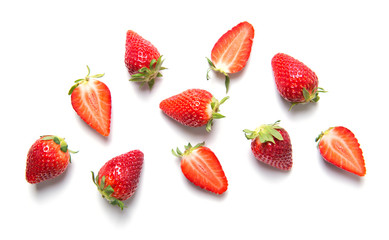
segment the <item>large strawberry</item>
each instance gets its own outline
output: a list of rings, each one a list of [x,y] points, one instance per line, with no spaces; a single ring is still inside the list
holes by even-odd
[[[283,170],[291,170],[293,162],[292,159],[292,147],[290,138],[288,132],[283,128],[279,126],[279,120],[273,124],[266,124],[262,125],[253,131],[246,129],[244,131],[246,138],[252,140],[251,145],[251,149],[255,157],[260,161],[269,165],[277,168]]]
[[[219,109],[220,105],[224,103],[228,98],[228,97],[223,98],[220,102],[209,92],[205,90],[201,89],[190,89],[178,94],[170,97],[160,102],[159,108],[167,115],[172,118],[184,125],[192,127],[200,127],[206,125],[206,129],[209,133],[214,119],[218,119],[226,117],[219,113]]]
[[[111,114],[111,94],[109,88],[102,82],[96,79],[103,77],[105,74],[97,74],[89,77],[90,70],[87,65],[88,73],[85,78],[76,80],[75,82],[76,84],[72,86],[68,93],[71,97],[71,102],[73,107],[76,112],[84,121],[98,132],[104,136],[108,136],[110,132]]]
[[[154,84],[157,77],[162,77],[161,70],[167,69],[161,66],[163,62],[162,57],[155,46],[138,34],[132,30],[128,30],[126,35],[125,58],[125,64],[128,70],[131,75],[130,81],[141,82],[141,88],[146,82],[151,90]]]
[[[362,150],[358,141],[354,134],[348,129],[342,126],[335,126],[337,127],[332,127],[321,133],[316,139],[320,153],[325,160],[331,163],[340,168],[355,174],[359,176],[364,176],[366,173],[365,163]]]
[[[26,168],[26,178],[27,182],[33,184],[48,180],[56,177],[62,174],[67,168],[69,162],[71,162],[71,157],[69,153],[76,153],[68,149],[68,146],[64,139],[53,135],[45,135],[36,140],[29,150],[27,157]]]
[[[249,58],[251,51],[254,35],[254,28],[250,23],[246,22],[241,22],[223,35],[219,39],[214,46],[211,52],[211,60],[207,59],[210,66],[207,73],[207,79],[209,79],[209,71],[212,70],[219,72],[225,75],[225,79],[226,91],[228,92],[230,81],[229,74],[238,72],[242,70],[245,66]]]
[[[205,147],[203,142],[193,147],[190,143],[185,147],[185,151],[183,153],[177,148],[176,152],[172,149],[172,153],[176,156],[181,158],[181,169],[186,178],[194,184],[204,189],[212,192],[218,194],[222,194],[227,190],[228,186],[228,182],[224,172],[220,163],[218,159],[211,149]]]
[[[138,186],[140,176],[144,158],[144,154],[139,150],[134,150],[127,153],[118,156],[113,158],[104,164],[99,171],[97,176],[95,177],[93,170],[92,173],[92,179],[102,196],[106,199],[113,205],[118,205],[123,211],[124,205],[123,201],[131,197],[134,193]]]
[[[309,68],[305,64],[294,58],[286,54],[282,53],[278,53],[273,57],[271,62],[273,70],[276,85],[279,92],[282,97],[286,100],[292,103],[290,109],[297,104],[302,103],[313,102],[317,102],[320,98],[318,94],[321,92],[325,92],[322,88],[318,87],[318,78],[316,74]]]

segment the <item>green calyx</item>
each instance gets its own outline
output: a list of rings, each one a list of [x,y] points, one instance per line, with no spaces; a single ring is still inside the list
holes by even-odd
[[[326,93],[327,91],[320,87],[316,87],[311,93],[305,88],[303,88],[302,92],[303,90],[304,102],[302,103],[314,102],[318,102],[320,98],[319,95],[319,93]],[[290,110],[296,105],[300,103],[301,102],[293,102],[290,108],[288,109]]]
[[[327,134],[332,128],[333,130],[333,127],[330,127],[330,128],[323,132],[323,131],[316,137],[315,142],[318,142],[319,143],[323,136]]]
[[[144,67],[138,70],[138,73],[132,75],[130,79],[130,81],[137,82],[141,82],[140,87],[143,87],[144,84],[147,83],[150,90],[153,86],[156,78],[164,76],[159,71],[163,70],[168,69],[162,66],[164,60],[162,60],[162,55],[156,60],[157,59],[152,59],[150,63],[149,67]]]
[[[243,130],[247,139],[254,139],[259,138],[259,139],[261,143],[270,142],[275,143],[275,139],[279,140],[283,140],[283,139],[282,135],[275,129],[282,129],[279,125],[279,120],[272,124],[266,124],[262,125],[254,130],[255,131],[249,130],[247,129]]]
[[[100,78],[104,76],[106,74],[98,74],[90,76],[90,69],[88,65],[87,64],[88,73],[86,77],[84,78],[78,79],[76,80],[74,85],[71,88],[68,93],[68,95],[71,95],[73,93],[74,89],[78,87],[81,84],[89,81],[91,77],[92,78]]]
[[[187,143],[189,144],[185,146],[185,151],[183,152],[182,153],[178,147],[177,146],[176,152],[173,148],[172,150],[172,154],[177,157],[178,157],[182,158],[181,157],[189,155],[192,151],[196,149],[205,145],[205,142],[200,143],[196,144],[198,145],[192,146],[191,143]]]
[[[45,136],[41,136],[41,139],[46,141],[50,141],[51,140],[55,143],[59,145],[60,145],[60,150],[65,153],[69,151],[69,152],[75,154],[73,153],[78,153],[78,151],[73,151],[69,149],[68,150],[68,145],[65,140],[65,138],[61,138],[54,135],[43,135]],[[69,154],[69,162],[71,162],[71,157]]]
[[[219,102],[216,98],[212,97],[211,107],[212,109],[212,115],[209,121],[207,122],[206,129],[207,132],[210,132],[212,127],[213,121],[214,119],[218,119],[226,117],[225,116],[219,113],[219,109],[220,105],[222,105],[225,101],[229,99],[229,96],[226,96],[220,101]]]
[[[206,76],[207,80],[211,79],[210,78],[209,73],[211,70],[222,73],[225,77],[225,81],[226,93],[228,93],[230,84],[230,78],[228,74],[228,73],[221,69],[216,68],[216,67],[213,63],[209,58],[206,58],[210,67],[208,68]]]
[[[102,176],[100,183],[99,185],[98,183],[99,177],[98,173],[96,177],[93,171],[91,171],[92,175],[92,179],[93,183],[97,186],[98,191],[99,191],[103,198],[107,199],[110,204],[119,206],[121,209],[122,211],[124,207],[125,207],[123,202],[116,198],[111,195],[114,193],[114,189],[110,186],[111,185],[105,186],[105,176]]]

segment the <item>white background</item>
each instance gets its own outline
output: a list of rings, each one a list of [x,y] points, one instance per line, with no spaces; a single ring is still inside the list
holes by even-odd
[[[388,66],[389,43],[388,30],[389,17],[385,1],[194,1],[151,1],[3,1],[0,5],[1,42],[0,46],[1,80],[1,168],[2,193],[0,206],[2,235],[10,239],[67,239],[71,237],[94,239],[120,238],[131,239],[257,239],[388,239],[388,194],[387,117]],[[242,72],[231,75],[230,98],[220,109],[227,118],[215,121],[212,132],[182,126],[164,115],[159,108],[159,101],[190,88],[201,88],[211,91],[218,100],[225,96],[224,77],[213,73],[209,82],[205,77],[208,66],[205,57],[210,57],[211,49],[219,37],[241,21],[249,21],[256,29],[250,60]],[[109,159],[133,149],[139,149],[146,154],[139,187],[133,198],[124,202],[128,207],[123,211],[102,199],[92,182],[90,171],[97,171]],[[107,84],[112,93],[112,120],[110,137],[102,137],[81,120],[73,110],[67,93],[75,80],[85,76],[87,63],[91,69],[91,74],[106,73],[101,80]],[[276,90],[271,65],[271,59],[277,52],[284,52],[302,61],[317,73],[320,86],[327,90],[318,103],[296,106],[292,111]],[[179,160],[171,154],[171,149],[204,141],[216,153],[230,182],[227,192],[218,196],[195,187],[181,173]],[[43,134],[54,134],[66,138],[70,149],[79,151],[63,176],[37,185],[29,185],[25,179],[26,155],[33,142]],[[324,162],[318,152],[315,137],[323,130],[340,124],[352,130],[360,142],[366,162],[367,174],[362,179]],[[292,141],[294,166],[290,172],[282,172],[258,162],[253,156],[242,129],[254,129],[263,123],[273,123],[277,119],[289,133]],[[164,57],[166,69],[151,91],[131,82],[124,64],[125,37],[127,29],[132,29],[153,43]]]

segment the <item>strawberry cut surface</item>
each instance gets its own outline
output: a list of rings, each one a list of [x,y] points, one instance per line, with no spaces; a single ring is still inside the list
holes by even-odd
[[[177,147],[177,154],[173,149],[173,154],[178,157],[181,157],[181,170],[185,177],[195,185],[207,190],[216,194],[222,194],[227,190],[228,186],[228,182],[224,172],[220,163],[218,159],[212,150],[207,147],[203,146],[205,143],[201,143],[193,147],[191,145],[185,146],[186,150],[183,154]]]
[[[71,97],[71,103],[73,108],[80,117],[89,125],[103,136],[107,136],[110,134],[111,114],[111,94],[109,88],[102,82],[96,79],[101,77],[105,74],[100,74],[89,76],[90,71],[88,66],[88,75],[83,79],[75,80],[76,84],[70,89],[69,94]]]
[[[226,73],[235,73],[243,69],[250,55],[254,36],[254,28],[250,23],[246,22],[242,22],[224,34],[217,42],[214,46],[211,53],[211,59],[216,68],[221,70]]]
[[[329,128],[328,130],[320,134],[317,141],[320,141],[318,146],[320,153],[325,160],[331,163],[340,168],[355,174],[359,176],[364,176],[366,173],[365,163],[362,150],[358,141],[353,133],[348,129],[339,125],[338,127]]]

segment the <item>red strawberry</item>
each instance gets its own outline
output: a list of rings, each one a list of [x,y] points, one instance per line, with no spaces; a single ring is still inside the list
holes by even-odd
[[[41,182],[50,179],[54,178],[60,175],[65,171],[67,167],[69,162],[71,162],[71,158],[69,153],[76,153],[68,149],[68,145],[64,140],[64,138],[60,138],[56,136],[50,135],[40,137],[34,144],[33,144],[29,150],[27,157],[26,170],[26,178],[27,182],[33,184]]]
[[[290,109],[295,105],[299,103],[313,102],[317,102],[320,98],[317,94],[321,92],[325,92],[322,88],[318,87],[318,79],[315,73],[303,63],[296,59],[288,55],[281,53],[277,53],[273,58],[271,62],[274,74],[275,82],[278,90],[281,96],[286,100],[292,103]]]
[[[126,41],[125,60],[125,64],[130,74],[132,75],[130,81],[141,82],[141,88],[146,82],[151,90],[154,84],[157,77],[162,77],[160,71],[165,69],[162,65],[163,61],[161,56],[156,47],[155,47],[148,41],[132,30],[127,31]]]
[[[316,142],[319,142],[318,145],[321,156],[327,161],[331,163],[340,168],[355,174],[359,176],[364,176],[366,173],[365,163],[362,150],[361,151],[360,145],[354,134],[350,130],[346,128],[341,126],[332,127],[327,130],[323,132],[316,138]]]
[[[292,159],[292,148],[291,141],[289,135],[286,130],[279,126],[279,121],[272,124],[263,125],[253,131],[245,129],[244,131],[246,138],[252,140],[251,145],[251,149],[255,157],[260,161],[269,165],[277,168],[283,170],[291,170],[293,162]]]
[[[216,43],[213,48],[211,54],[211,60],[207,59],[210,66],[207,74],[207,79],[209,79],[209,71],[212,70],[223,73],[225,76],[226,89],[228,93],[229,85],[230,81],[229,74],[238,72],[242,70],[246,64],[250,55],[254,36],[254,28],[250,23],[246,22],[241,22],[230,30],[225,33]]]
[[[99,171],[97,176],[95,177],[93,170],[92,173],[92,179],[99,191],[102,195],[102,197],[107,199],[112,205],[118,205],[123,211],[124,205],[123,201],[131,197],[134,193],[137,188],[144,159],[144,154],[138,150],[134,150],[116,157],[112,159],[105,163]]]
[[[204,146],[204,143],[197,144],[193,148],[189,142],[188,146],[185,146],[185,150],[183,154],[177,147],[176,153],[173,149],[172,151],[174,155],[181,158],[181,169],[186,178],[194,184],[204,189],[212,192],[217,194],[221,194],[226,191],[228,186],[228,182],[224,172],[220,163],[216,156],[209,148]]]
[[[88,75],[83,79],[79,79],[75,81],[76,84],[72,86],[68,94],[71,95],[71,102],[74,109],[77,113],[84,121],[98,132],[104,136],[108,136],[110,132],[111,112],[111,96],[110,91],[106,85],[102,82],[94,78],[101,78],[105,74],[97,74],[89,77],[90,70],[87,65],[88,71]]]
[[[223,98],[220,102],[216,99],[215,99],[211,93],[205,90],[199,89],[190,89],[181,93],[168,98],[162,101],[159,106],[162,111],[170,117],[174,119],[184,125],[192,127],[200,127],[206,125],[206,130],[210,132],[213,120],[225,117],[219,113],[219,106],[225,102],[229,98],[227,97]]]

